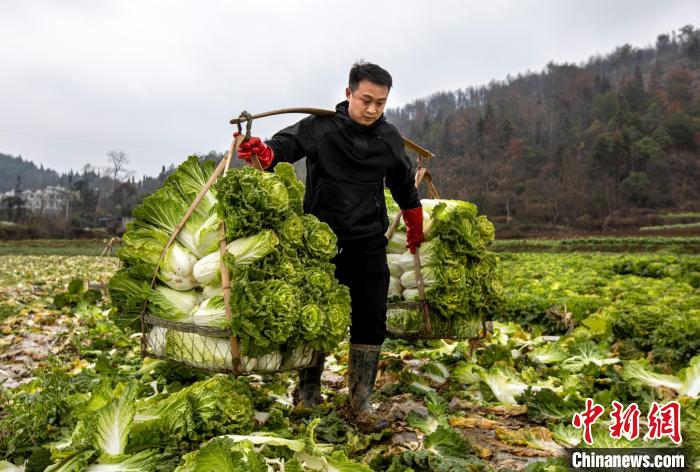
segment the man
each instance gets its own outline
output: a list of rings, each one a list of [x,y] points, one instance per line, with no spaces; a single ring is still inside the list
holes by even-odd
[[[266,142],[254,137],[240,145],[238,157],[250,161],[251,154],[257,155],[264,169],[271,169],[279,162],[294,162],[306,156],[307,171],[304,210],[330,225],[338,237],[338,255],[334,258],[336,279],[350,288],[352,315],[351,321],[348,379],[351,409],[360,422],[373,422],[373,412],[369,399],[375,383],[381,346],[386,336],[386,316],[389,273],[386,257],[386,233],[388,221],[383,191],[385,183],[401,209],[406,226],[409,251],[414,252],[423,240],[422,209],[415,185],[410,162],[404,151],[402,138],[397,129],[386,121],[383,112],[392,84],[391,74],[377,65],[360,61],[353,65],[349,75],[349,84],[345,92],[347,100],[337,105],[335,115],[331,117],[310,116],[279,132]],[[321,402],[320,379],[323,368],[323,357],[313,366],[299,371],[299,396],[305,407],[312,407]]]

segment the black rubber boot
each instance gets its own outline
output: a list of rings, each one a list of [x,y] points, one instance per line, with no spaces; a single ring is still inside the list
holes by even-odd
[[[373,390],[376,378],[381,345],[350,344],[348,363],[348,380],[350,408],[356,419],[356,424],[365,430],[379,431],[389,425],[386,421],[378,419],[370,402],[370,396]]]
[[[311,366],[299,369],[299,378],[298,387],[299,399],[302,406],[306,408],[313,408],[321,403],[321,377],[324,367],[325,355],[322,353],[314,353],[314,360]]]

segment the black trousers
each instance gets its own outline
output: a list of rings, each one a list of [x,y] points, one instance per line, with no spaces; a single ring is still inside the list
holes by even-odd
[[[379,345],[383,343],[387,335],[386,322],[387,298],[390,274],[387,263],[386,252],[387,241],[383,234],[358,240],[338,241],[338,255],[332,260],[336,265],[335,277],[343,284],[350,288],[351,304],[351,313],[350,342],[354,344],[362,344]]]

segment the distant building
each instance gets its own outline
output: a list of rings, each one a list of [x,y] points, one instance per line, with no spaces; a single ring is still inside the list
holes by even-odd
[[[48,213],[55,214],[65,212],[69,203],[72,192],[61,186],[47,186],[46,188],[35,190],[23,190],[19,192],[23,202],[23,208],[32,212],[41,214]],[[15,190],[11,190],[0,195],[0,201],[16,196]]]

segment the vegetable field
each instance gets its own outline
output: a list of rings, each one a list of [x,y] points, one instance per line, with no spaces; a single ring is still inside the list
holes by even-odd
[[[489,336],[480,342],[388,340],[384,346],[374,403],[391,426],[380,433],[365,434],[354,427],[346,407],[347,342],[343,342],[327,360],[323,380],[324,405],[311,412],[294,406],[294,373],[232,377],[140,357],[140,334],[118,328],[111,320],[113,312],[105,286],[120,267],[115,257],[48,255],[0,255],[0,462],[0,470],[53,471],[108,470],[120,471],[299,470],[368,471],[565,470],[564,447],[587,447],[583,430],[572,426],[573,415],[585,411],[587,398],[606,409],[592,427],[592,447],[677,447],[673,433],[643,441],[652,428],[650,408],[679,402],[681,446],[700,453],[700,256],[686,253],[498,252],[497,271],[503,285],[504,301]],[[640,407],[639,438],[611,438],[613,402]]]

